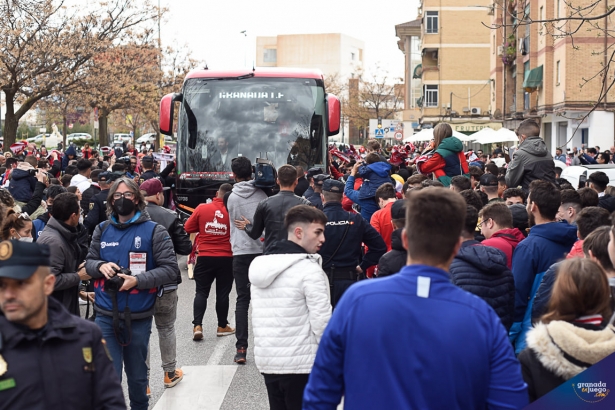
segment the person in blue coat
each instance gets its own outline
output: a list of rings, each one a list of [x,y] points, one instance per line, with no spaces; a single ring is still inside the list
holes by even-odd
[[[362,162],[357,162],[351,170],[351,175],[347,178],[344,193],[351,201],[360,206],[360,214],[368,223],[374,213],[379,210],[379,206],[374,197],[362,197],[361,193],[361,189],[357,190],[354,189],[355,179],[357,176],[359,168],[364,165]],[[365,180],[362,181],[365,185]],[[390,178],[389,180],[386,182],[390,182]],[[375,189],[373,194],[375,195]]]
[[[527,208],[529,218],[530,232],[527,238],[519,243],[514,251],[512,261],[512,271],[515,283],[515,301],[514,322],[509,333],[510,340],[515,346],[515,353],[519,353],[526,347],[525,336],[531,325],[531,315],[534,298],[544,275],[551,265],[563,258],[577,240],[577,227],[569,224],[565,221],[557,222],[555,218],[562,200],[559,190],[552,184],[546,181],[536,180],[530,184],[530,191]]]
[[[483,300],[457,287],[450,282],[448,267],[461,246],[460,233],[465,222],[466,204],[460,195],[450,190],[432,188],[410,193],[407,201],[406,226],[402,239],[408,251],[407,265],[398,274],[376,280],[359,282],[350,287],[340,301],[322,337],[309,381],[304,392],[303,410],[336,409],[344,395],[344,408],[359,409],[520,409],[528,404],[527,386],[522,379],[521,369],[498,316]]]
[[[77,153],[75,147],[71,144],[66,150],[63,155],[62,160],[61,170],[64,171],[68,165],[70,160],[76,159]]]

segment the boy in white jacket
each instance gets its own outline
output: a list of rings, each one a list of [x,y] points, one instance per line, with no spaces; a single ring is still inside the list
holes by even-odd
[[[299,205],[290,209],[284,219],[289,239],[275,243],[267,253],[254,259],[249,270],[253,308],[252,319],[255,346],[254,351],[256,366],[264,376],[271,409],[301,409],[303,392],[312,368],[319,342],[331,315],[331,309],[328,278],[322,269],[322,258],[316,253],[324,242],[324,231],[327,218],[321,210],[305,205]]]

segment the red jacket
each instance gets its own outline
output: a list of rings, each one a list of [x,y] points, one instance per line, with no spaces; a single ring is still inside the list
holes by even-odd
[[[198,238],[198,246],[199,256],[231,257],[232,253],[230,241],[230,223],[229,216],[221,198],[214,198],[212,203],[206,204],[200,204],[186,222],[184,226],[187,233],[199,233]]]
[[[585,256],[583,250],[583,240],[577,240],[574,244],[570,252],[566,257],[567,259],[571,258],[578,257],[584,258]]]
[[[511,269],[513,252],[516,247],[525,237],[521,231],[517,228],[513,228],[511,229],[503,229],[496,232],[492,235],[492,237],[481,242],[482,245],[496,248],[502,251],[506,254],[508,268]]]
[[[392,235],[394,228],[392,222],[391,208],[394,202],[390,202],[383,208],[375,212],[371,217],[370,224],[379,232],[383,239],[387,247],[387,252],[392,249],[391,241],[392,243]]]
[[[355,213],[353,209],[352,210],[353,201],[351,200],[344,194],[342,200],[342,208],[346,211]],[[359,190],[362,184],[362,178],[355,177],[354,191],[355,190]]]

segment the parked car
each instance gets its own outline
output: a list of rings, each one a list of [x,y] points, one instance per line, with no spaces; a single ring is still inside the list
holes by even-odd
[[[33,137],[27,138],[26,141],[32,143],[38,143],[42,142],[43,136],[45,137],[49,137],[51,135],[48,133],[46,134],[40,134]]]
[[[148,133],[143,135],[136,140],[136,143],[140,144],[143,143],[147,143],[151,144],[154,143],[155,139],[157,138],[157,134],[155,133]]]
[[[561,178],[563,178],[570,182],[575,189],[580,187],[579,185],[580,181],[584,184],[588,177],[595,172],[600,171],[604,172],[609,178],[609,185],[615,186],[615,164],[602,164],[598,165],[588,165],[570,166],[562,170]]]
[[[75,140],[93,140],[93,137],[88,133],[72,133],[68,135],[66,139],[67,143],[69,143]]]
[[[127,143],[132,142],[133,138],[130,135],[130,134],[123,133],[113,134],[113,141],[114,143],[118,142],[121,143],[125,142]]]

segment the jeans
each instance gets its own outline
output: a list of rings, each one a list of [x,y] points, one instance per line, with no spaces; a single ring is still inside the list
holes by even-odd
[[[131,410],[148,410],[148,399],[146,391],[148,385],[146,361],[152,322],[152,318],[132,320],[131,325],[131,334],[129,335],[125,326],[124,320],[120,320],[120,331],[124,340],[131,340],[127,346],[121,346],[115,336],[112,317],[98,314],[95,321],[101,329],[103,338],[105,339],[108,350],[113,360],[113,364],[117,374],[121,382],[122,374],[122,368],[125,366]]]
[[[177,311],[178,295],[176,290],[166,291],[162,297],[156,299],[154,321],[158,331],[159,345],[161,355],[162,367],[164,372],[174,372],[176,368],[176,336],[174,324],[175,324]],[[150,354],[148,349],[147,361],[148,375],[149,377],[150,359]]]
[[[249,277],[249,267],[252,262],[259,254],[248,254],[246,255],[237,255],[233,257],[233,274],[235,281],[236,290],[237,294],[235,316],[236,324],[236,348],[248,348],[248,312],[251,299]]]
[[[216,279],[216,311],[218,323],[218,327],[225,328],[228,323],[229,297],[232,288],[233,280],[232,271],[233,257],[217,257],[199,256],[194,271],[194,279],[196,283],[196,291],[193,308],[194,314],[193,324],[201,326],[207,305],[207,301],[212,284]]]
[[[270,406],[270,410],[301,410],[304,390],[309,378],[309,374],[263,374],[267,390]]]

